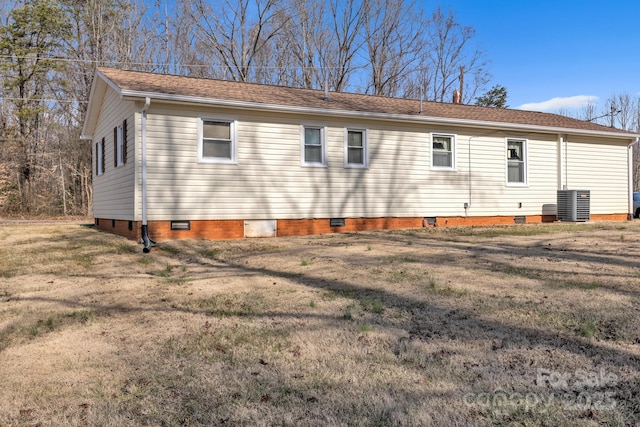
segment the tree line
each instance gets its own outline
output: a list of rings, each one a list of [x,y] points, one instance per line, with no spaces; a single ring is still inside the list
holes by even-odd
[[[498,84],[486,91],[491,80],[486,53],[479,48],[473,28],[460,23],[453,12],[439,7],[426,11],[410,0],[0,0],[0,211],[10,214],[41,215],[86,215],[91,213],[92,192],[91,145],[79,138],[95,69],[99,66],[296,87],[450,102],[455,88],[462,92],[462,102],[506,108],[506,89]]]

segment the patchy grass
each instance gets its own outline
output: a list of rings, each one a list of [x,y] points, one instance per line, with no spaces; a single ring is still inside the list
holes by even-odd
[[[66,327],[79,324],[86,324],[92,321],[95,317],[95,313],[91,310],[78,310],[74,311],[70,311],[43,313],[43,317],[34,319],[29,323],[12,323],[6,326],[0,333],[0,351],[21,340],[28,339],[34,339],[37,337],[54,332]]]
[[[640,264],[630,255],[640,250],[640,222],[604,224],[564,224],[355,233],[324,236],[214,242],[202,240],[163,242],[143,256],[139,244],[77,225],[0,227],[0,425],[442,425],[634,425],[640,422],[640,335],[636,326],[640,323]]]
[[[193,308],[200,310],[209,315],[222,317],[227,316],[241,316],[256,315],[262,312],[265,307],[264,296],[260,293],[252,293],[234,294],[220,294],[204,299],[193,301],[189,301],[184,304],[185,308]]]

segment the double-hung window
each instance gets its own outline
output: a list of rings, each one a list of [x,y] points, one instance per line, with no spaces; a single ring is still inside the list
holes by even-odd
[[[95,157],[96,161],[96,175],[100,176],[104,173],[105,169],[105,138],[103,138],[98,142],[96,144],[96,153]]]
[[[114,167],[118,167],[127,164],[127,120],[125,119],[122,124],[122,126],[118,126],[114,128]]]
[[[527,184],[527,159],[526,140],[518,139],[507,139],[506,150],[507,176],[507,184],[514,185],[523,185]]]
[[[124,145],[123,128],[120,126],[114,128],[114,166],[116,167],[124,165]]]
[[[325,134],[324,127],[314,126],[303,126],[302,141],[302,164],[306,166],[326,166]]]
[[[368,158],[367,157],[367,139],[365,130],[347,129],[346,133],[345,150],[345,167],[367,167]]]
[[[205,162],[231,163],[235,163],[236,159],[235,148],[235,122],[227,120],[202,119],[200,122],[199,135],[200,133],[199,144],[199,160]]]
[[[432,134],[431,166],[435,169],[447,169],[451,170],[455,169],[455,136],[446,134]]]

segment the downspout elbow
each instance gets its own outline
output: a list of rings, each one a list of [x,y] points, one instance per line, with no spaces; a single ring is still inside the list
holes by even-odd
[[[149,238],[148,231],[148,227],[145,223],[143,226],[142,224],[141,235],[141,239],[144,247],[143,248],[143,252],[145,253],[149,253],[151,249],[151,248],[155,243],[155,241],[154,241]]]
[[[142,112],[145,113],[148,109],[150,105],[151,99],[150,97],[145,97],[145,103],[142,109]]]

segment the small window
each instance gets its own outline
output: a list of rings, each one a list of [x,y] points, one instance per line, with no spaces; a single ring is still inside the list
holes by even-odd
[[[353,130],[349,129],[347,132],[346,142],[345,167],[367,167],[367,147],[366,132],[363,130]]]
[[[199,157],[201,161],[210,162],[225,162],[230,163],[235,162],[234,125],[233,121],[202,120],[200,132],[200,148]]]
[[[128,145],[127,121],[128,120],[125,120],[127,119],[123,120],[122,129],[122,163],[125,164],[127,163]]]
[[[508,139],[507,142],[506,154],[507,168],[507,184],[527,184],[526,157],[526,141],[522,140]]]
[[[123,127],[119,126],[114,128],[114,166],[116,167],[124,165],[124,138]]]
[[[325,135],[324,128],[320,127],[309,127],[305,126],[303,129],[303,138],[302,145],[303,143],[302,163],[303,165],[314,166],[322,166],[326,165],[325,144]]]
[[[431,164],[433,168],[440,169],[455,169],[455,139],[454,135],[432,134],[432,148],[431,153],[432,160]]]
[[[104,172],[104,166],[105,168],[104,159],[104,146],[105,140],[103,137],[100,142],[96,143],[96,175],[101,176]]]

